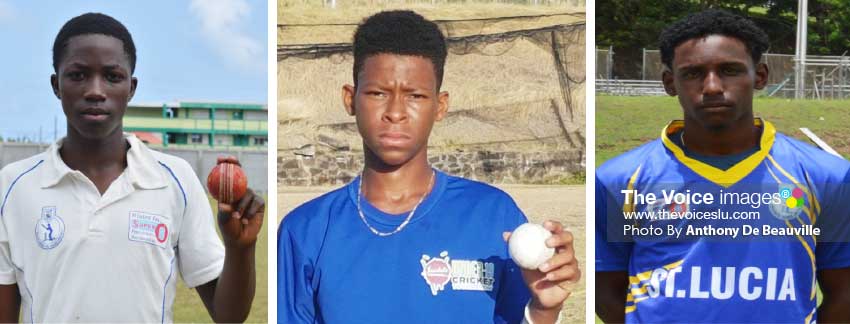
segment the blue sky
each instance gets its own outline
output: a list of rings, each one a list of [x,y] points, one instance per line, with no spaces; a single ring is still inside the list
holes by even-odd
[[[139,79],[139,85],[133,101],[143,103],[185,100],[253,102],[267,103],[267,31],[268,21],[266,0],[204,0],[98,1],[56,0],[52,1],[0,0],[0,39],[3,43],[0,59],[3,69],[0,78],[0,136],[11,138],[26,136],[37,140],[41,126],[43,141],[53,141],[54,119],[58,120],[58,137],[65,135],[66,122],[59,102],[52,93],[48,79],[53,72],[51,51],[54,38],[63,24],[72,17],[87,12],[101,12],[114,17],[123,23],[131,33],[137,48],[137,64],[135,76]]]

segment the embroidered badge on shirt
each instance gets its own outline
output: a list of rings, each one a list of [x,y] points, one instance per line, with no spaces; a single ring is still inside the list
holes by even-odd
[[[438,292],[443,290],[445,286],[451,279],[451,267],[449,263],[450,259],[446,250],[440,253],[440,258],[432,258],[429,256],[423,254],[420,260],[423,270],[421,273],[426,282],[430,287],[432,294],[436,296]]]
[[[421,274],[431,289],[432,295],[436,296],[438,292],[444,290],[446,285],[450,282],[453,290],[488,291],[492,291],[495,280],[495,265],[491,262],[484,262],[477,260],[450,259],[446,250],[440,253],[439,258],[432,258],[424,253],[419,261],[423,269]]]
[[[129,219],[128,240],[147,243],[163,248],[167,246],[169,231],[167,219],[164,216],[141,212],[133,211],[129,213]]]
[[[59,245],[64,237],[65,227],[64,223],[57,213],[55,206],[50,206],[48,207],[43,207],[40,219],[37,221],[35,231],[35,238],[41,248],[47,250],[52,249]]]

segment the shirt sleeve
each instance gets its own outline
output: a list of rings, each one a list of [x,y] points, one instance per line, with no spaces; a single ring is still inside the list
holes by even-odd
[[[621,220],[623,219],[621,215],[616,215],[618,204],[616,199],[609,192],[597,176],[595,187],[595,243],[596,271],[627,271],[633,243],[625,242],[613,242],[609,237],[609,230],[616,230],[619,225],[622,228]]]
[[[511,258],[508,250],[508,246],[505,242],[504,248],[506,259],[501,273],[502,283],[499,288],[496,304],[494,323],[520,323],[524,320],[525,314],[525,308],[531,297],[530,293],[522,276],[521,270]],[[511,199],[509,204],[506,208],[507,212],[504,231],[512,231],[522,224],[528,222],[527,218]],[[502,233],[497,233],[501,239]]]
[[[178,250],[177,255],[181,274],[187,286],[193,288],[211,281],[219,277],[224,266],[224,246],[216,231],[215,218],[212,212],[211,203],[199,180],[187,165],[183,177],[177,177],[182,180],[180,185],[184,191],[186,199],[186,206],[178,240]]]
[[[15,267],[11,259],[11,252],[9,244],[9,238],[6,227],[6,221],[7,217],[4,215],[0,215],[0,284],[7,285],[16,283]],[[0,173],[0,195],[0,204],[5,203],[6,192],[9,190],[8,185]]]
[[[816,226],[822,230],[815,249],[817,269],[830,269],[850,267],[850,174],[849,172],[841,183],[833,184],[825,184],[821,193],[823,198],[818,202],[823,210],[816,221]],[[817,197],[817,193],[813,196]]]
[[[316,318],[316,311],[314,299],[314,292],[312,283],[313,265],[300,247],[297,240],[292,236],[284,221],[278,229],[278,247],[277,268],[278,274],[277,286],[277,298],[278,322],[295,324],[306,323],[314,323]]]
[[[10,285],[17,282],[15,275],[15,267],[12,261],[12,254],[9,245],[9,234],[6,230],[6,222],[7,216],[0,214],[0,285]],[[0,199],[0,204],[5,203],[9,184],[4,178],[2,174],[0,174]]]

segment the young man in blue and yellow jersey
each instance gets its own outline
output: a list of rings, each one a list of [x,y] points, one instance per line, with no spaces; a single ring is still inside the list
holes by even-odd
[[[753,116],[753,92],[766,86],[769,68],[759,60],[768,45],[767,35],[749,20],[715,9],[690,15],[668,27],[660,36],[665,91],[678,99],[684,114],[684,119],[670,122],[663,130],[660,138],[610,160],[596,170],[596,312],[604,322],[694,323],[698,322],[749,323],[782,322],[805,323],[850,322],[850,246],[846,242],[849,235],[850,192],[847,187],[850,163],[777,132],[770,122]],[[823,298],[818,307],[818,285]]]

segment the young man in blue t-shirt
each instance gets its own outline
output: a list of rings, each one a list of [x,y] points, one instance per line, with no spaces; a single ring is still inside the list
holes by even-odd
[[[485,184],[447,175],[429,166],[427,155],[428,138],[434,122],[443,119],[448,109],[449,94],[440,90],[447,50],[444,37],[435,24],[410,11],[392,11],[379,13],[365,20],[354,35],[354,85],[343,86],[343,99],[347,112],[355,117],[363,142],[365,165],[362,174],[348,185],[317,198],[297,208],[284,218],[279,230],[278,251],[278,317],[283,323],[518,323],[524,320],[535,323],[555,323],[563,302],[570,294],[565,283],[578,281],[580,275],[572,246],[572,235],[557,222],[549,221],[544,226],[553,233],[546,245],[556,248],[557,254],[534,270],[520,270],[510,258],[505,241],[511,231],[527,220],[510,197],[502,191]]]
[[[850,163],[777,132],[769,122],[753,117],[753,92],[766,86],[769,68],[759,60],[769,44],[766,34],[749,20],[723,11],[710,10],[691,15],[667,27],[659,39],[664,68],[663,83],[668,94],[678,97],[685,119],[672,122],[662,131],[661,138],[624,153],[599,167],[596,177],[596,312],[604,322],[698,323],[850,322],[850,245],[846,244],[850,233],[850,189]],[[823,302],[817,306],[817,285],[823,294]],[[678,191],[681,199],[663,200]]]

